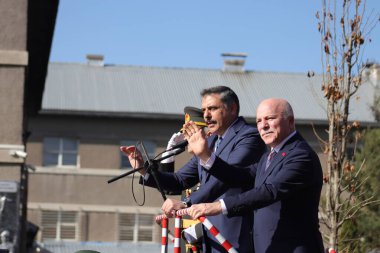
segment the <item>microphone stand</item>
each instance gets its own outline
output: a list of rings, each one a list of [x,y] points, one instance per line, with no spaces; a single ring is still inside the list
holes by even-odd
[[[138,168],[137,168],[122,174],[111,179],[107,181],[108,183],[109,184],[117,180],[129,175],[134,173],[140,170],[145,168],[145,166],[143,166]]]
[[[157,176],[158,164],[161,161],[165,159],[183,152],[185,149],[184,147],[176,150],[172,153],[167,155],[160,158],[156,158],[155,160],[149,160],[145,162],[144,166],[137,168],[122,174],[111,179],[106,182],[111,183],[117,180],[136,172],[142,169],[146,169],[146,173],[151,173],[155,181],[157,188],[161,194],[165,202],[166,196],[162,189],[159,181]]]

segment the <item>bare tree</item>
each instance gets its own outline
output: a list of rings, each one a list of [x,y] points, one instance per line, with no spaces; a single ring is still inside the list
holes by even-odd
[[[365,8],[365,1],[355,0],[322,0],[322,10],[316,14],[318,21],[318,29],[321,34],[321,40],[323,76],[322,90],[325,96],[327,104],[328,132],[328,139],[324,143],[327,160],[327,169],[324,179],[326,192],[324,200],[321,204],[321,222],[325,225],[324,236],[330,247],[338,249],[340,230],[345,222],[353,218],[362,207],[373,203],[373,197],[365,198],[360,193],[363,181],[357,176],[361,173],[364,161],[361,166],[357,167],[347,157],[347,148],[350,140],[358,140],[357,136],[353,135],[353,130],[360,127],[359,122],[350,122],[348,118],[350,109],[350,100],[362,84],[362,72],[365,64],[362,59],[362,53],[366,44],[370,42],[369,33],[379,21],[379,15],[369,14],[364,20]]]

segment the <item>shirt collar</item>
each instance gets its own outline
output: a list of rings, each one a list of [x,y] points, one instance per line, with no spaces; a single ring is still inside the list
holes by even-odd
[[[272,151],[274,149],[277,154],[279,151],[288,140],[293,137],[296,133],[296,131],[294,131],[286,137],[280,144],[270,150]]]
[[[237,122],[238,118],[231,124],[230,125],[221,137],[223,139],[224,139],[231,127]],[[219,136],[218,137],[219,139]]]

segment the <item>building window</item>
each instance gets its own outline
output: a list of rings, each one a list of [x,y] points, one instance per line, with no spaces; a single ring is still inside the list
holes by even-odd
[[[78,142],[76,139],[68,138],[62,138],[48,137],[44,139],[43,143],[44,147],[43,166],[52,166],[73,167],[78,167]]]
[[[59,210],[57,211],[53,210],[41,210],[41,224],[42,240],[79,240],[79,213],[75,211],[65,211]]]
[[[143,141],[144,146],[146,150],[147,154],[150,159],[153,159],[155,155],[156,149],[156,145],[154,142],[150,141]],[[132,167],[130,163],[129,162],[128,157],[121,152],[121,169],[129,169]],[[138,147],[138,149],[142,151],[141,144],[136,141],[128,140],[126,141],[122,141],[120,145],[123,146],[129,146],[134,145]],[[144,160],[146,160],[146,159],[143,155]]]
[[[154,214],[130,213],[123,213],[119,215],[119,241],[145,242],[153,242],[154,236],[153,238],[154,232]]]

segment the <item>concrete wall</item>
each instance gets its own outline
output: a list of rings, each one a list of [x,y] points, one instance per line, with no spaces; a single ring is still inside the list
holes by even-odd
[[[16,151],[24,151],[23,138],[23,121],[24,117],[23,110],[24,89],[26,68],[28,64],[27,39],[27,0],[6,0],[0,2],[0,106],[0,180],[5,180],[14,181],[20,186],[21,170],[21,166],[25,159],[14,155]],[[23,252],[23,238],[22,227],[19,216],[20,210],[20,206],[19,201],[23,201],[21,187],[18,187],[17,192],[11,202],[16,204],[12,208],[12,213],[9,213],[10,204],[6,205],[2,213],[2,220],[0,223],[0,233],[6,230],[10,232],[10,241],[13,242],[11,251],[16,253]],[[0,188],[0,193],[1,197],[6,189]]]
[[[28,60],[28,55],[26,51],[27,33],[26,35],[27,21],[27,1],[23,0],[15,0],[13,1],[1,1],[0,6],[0,104],[0,138],[0,178],[5,179],[19,180],[19,164],[23,162],[23,159],[18,159],[10,155],[10,152],[17,150],[23,150],[22,141],[23,117],[23,99],[24,93],[25,71]]]

